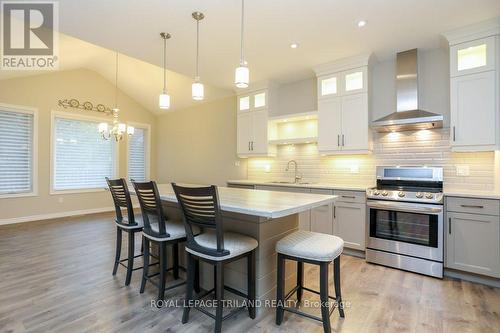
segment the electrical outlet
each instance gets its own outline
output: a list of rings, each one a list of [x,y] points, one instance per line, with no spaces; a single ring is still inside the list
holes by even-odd
[[[350,168],[350,173],[353,174],[358,174],[359,172],[359,166],[357,165],[351,165]]]
[[[234,164],[237,168],[238,167],[240,166],[240,161],[235,161]]]
[[[469,165],[456,165],[456,175],[459,176],[469,176],[470,174],[470,170]]]
[[[265,172],[268,173],[271,171],[271,166],[270,164],[266,164],[264,168]]]

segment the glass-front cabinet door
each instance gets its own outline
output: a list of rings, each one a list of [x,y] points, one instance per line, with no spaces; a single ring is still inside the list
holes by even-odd
[[[319,99],[338,96],[339,92],[339,86],[338,77],[335,73],[335,75],[329,75],[321,77],[318,80],[318,97]]]
[[[238,99],[238,112],[246,112],[250,111],[250,96],[246,95],[247,96],[239,96]]]
[[[495,69],[495,48],[496,41],[494,36],[486,38],[480,39],[455,45],[450,48],[450,73],[452,77],[462,75],[476,73]]]
[[[267,95],[265,91],[261,91],[252,95],[253,101],[253,105],[254,109],[258,109],[265,108],[267,105]]]
[[[366,80],[367,74],[367,67],[362,67],[364,68],[359,68],[343,72],[341,76],[342,80],[342,91],[343,95],[353,94],[367,91],[367,84]]]

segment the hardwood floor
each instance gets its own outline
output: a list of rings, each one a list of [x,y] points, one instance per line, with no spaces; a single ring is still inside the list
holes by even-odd
[[[149,284],[144,294],[139,294],[141,271],[135,271],[130,286],[124,287],[125,270],[121,267],[115,277],[111,276],[114,256],[115,234],[112,214],[98,214],[77,217],[4,226],[0,226],[0,332],[212,332],[213,320],[197,311],[191,311],[189,324],[181,325],[182,308],[151,308],[151,300],[156,298],[155,289]],[[343,298],[350,305],[345,311],[347,317],[341,321],[336,310],[332,315],[332,332],[500,332],[500,289],[448,279],[441,280],[365,263],[362,259],[342,255],[341,264]],[[283,324],[279,327],[274,324],[274,310],[270,309],[252,321],[244,311],[223,323],[223,332],[322,332],[321,323],[286,312]],[[318,288],[318,273],[316,269],[306,265],[306,283],[308,287]],[[166,292],[166,299],[183,301],[184,287]],[[317,296],[304,292],[304,299],[318,300]],[[127,253],[125,241],[122,252]]]

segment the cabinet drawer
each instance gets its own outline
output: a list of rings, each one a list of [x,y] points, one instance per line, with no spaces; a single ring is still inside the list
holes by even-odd
[[[448,197],[446,203],[447,201],[447,211],[454,212],[470,213],[474,214],[491,215],[496,216],[500,215],[500,200],[482,199],[463,198],[457,197]]]
[[[333,194],[339,196],[338,200],[336,201],[343,202],[364,203],[365,203],[365,196],[366,196],[365,192],[347,191],[335,190]]]

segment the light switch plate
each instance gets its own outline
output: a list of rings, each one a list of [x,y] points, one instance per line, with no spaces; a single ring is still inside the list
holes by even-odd
[[[470,174],[470,170],[469,165],[456,165],[456,175],[459,176],[469,176]]]

